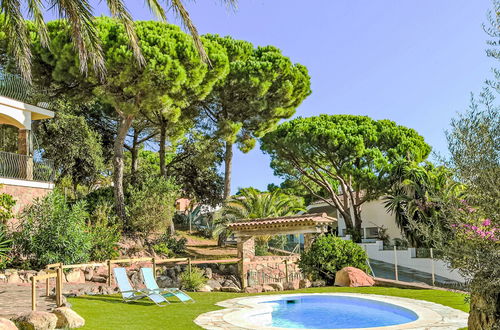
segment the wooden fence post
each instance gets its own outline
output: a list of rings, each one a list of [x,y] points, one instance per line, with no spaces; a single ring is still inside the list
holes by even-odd
[[[107,282],[108,286],[111,286],[111,260],[107,260],[108,274]]]
[[[63,292],[62,286],[63,280],[62,278],[63,274],[63,270],[61,265],[58,269],[57,267],[56,287],[56,301],[57,307],[60,307],[62,304],[62,290]]]
[[[191,273],[191,258],[188,258],[188,269],[190,275]]]
[[[50,294],[50,278],[47,278],[46,281],[46,296],[48,297]],[[46,268],[46,272],[48,275],[49,271],[49,269],[47,266]]]
[[[34,276],[31,277],[32,287],[32,297],[31,295],[32,303],[32,311],[36,311],[36,277]]]

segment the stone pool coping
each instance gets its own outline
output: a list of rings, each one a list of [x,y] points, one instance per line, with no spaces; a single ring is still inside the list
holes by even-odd
[[[214,330],[229,330],[251,329],[274,330],[300,330],[295,328],[286,328],[259,326],[251,323],[248,318],[254,315],[269,312],[272,310],[271,306],[259,305],[263,302],[301,296],[316,296],[320,295],[343,296],[370,299],[396,305],[410,310],[416,313],[420,317],[416,320],[405,324],[381,327],[359,328],[356,330],[375,330],[424,329],[455,330],[459,328],[467,326],[467,322],[468,314],[459,310],[439,304],[426,301],[399,297],[388,296],[369,294],[345,293],[303,293],[299,294],[285,294],[245,297],[231,299],[217,303],[217,305],[226,308],[221,310],[205,313],[198,316],[194,322],[205,329]]]

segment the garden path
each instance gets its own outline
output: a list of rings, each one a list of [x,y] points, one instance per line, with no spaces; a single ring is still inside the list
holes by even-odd
[[[31,311],[31,284],[27,283],[22,284],[0,284],[0,317],[10,318],[11,317],[22,313]],[[42,311],[48,311],[56,307],[54,299],[45,296],[45,284],[41,284],[37,286],[37,310]]]

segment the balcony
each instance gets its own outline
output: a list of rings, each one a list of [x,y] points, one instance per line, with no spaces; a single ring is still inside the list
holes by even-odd
[[[55,171],[54,165],[52,161],[38,157],[33,157],[25,155],[1,151],[0,152],[0,177],[2,178],[18,180],[43,182],[47,183],[51,183],[54,181]]]
[[[2,96],[41,108],[50,110],[53,106],[47,101],[50,97],[48,92],[38,87],[31,85],[21,77],[13,74],[7,73],[0,68],[0,96]]]

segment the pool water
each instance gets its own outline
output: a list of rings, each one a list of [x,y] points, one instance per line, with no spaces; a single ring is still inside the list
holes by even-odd
[[[266,304],[271,303],[273,308],[271,326],[285,328],[324,329],[340,329],[363,328],[389,326],[402,324],[414,321],[418,319],[417,314],[410,310],[396,305],[369,299],[344,296],[321,296],[299,296],[289,297],[279,300],[265,302]]]

